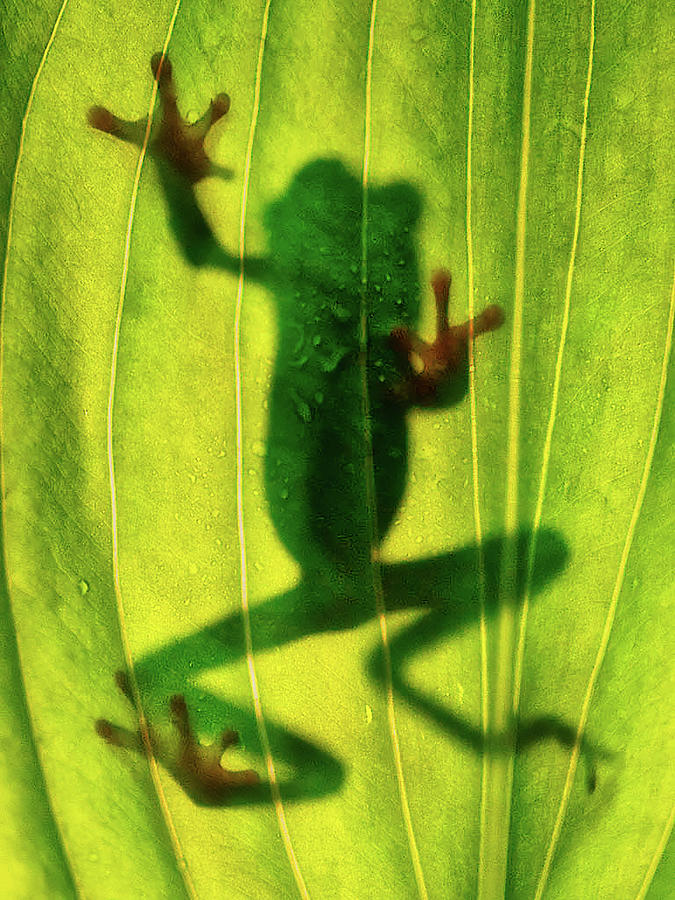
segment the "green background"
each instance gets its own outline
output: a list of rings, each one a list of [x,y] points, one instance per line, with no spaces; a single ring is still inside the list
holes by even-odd
[[[254,661],[290,839],[308,893],[323,898],[475,897],[630,898],[672,896],[673,734],[673,381],[667,375],[673,316],[672,20],[655,3],[413,3],[379,0],[370,43],[372,6],[364,2],[313,0],[271,4],[262,48],[263,3],[182,1],[168,42],[182,111],[193,120],[222,89],[232,96],[232,110],[206,141],[213,160],[234,170],[233,180],[207,179],[195,191],[221,243],[236,255],[259,54],[262,60],[246,207],[246,253],[267,252],[266,213],[308,162],[339,158],[359,183],[369,134],[369,196],[397,182],[412,186],[421,200],[420,219],[405,242],[415,245],[420,333],[433,333],[430,275],[441,265],[453,271],[452,318],[465,320],[473,282],[475,311],[499,302],[506,325],[475,343],[475,449],[469,394],[454,406],[409,413],[405,494],[381,545],[383,567],[442,558],[467,565],[468,597],[476,588],[473,448],[478,462],[476,493],[488,572],[488,708],[497,722],[510,708],[520,608],[510,617],[508,566],[497,590],[491,541],[520,527],[537,536],[544,570],[533,578],[523,658],[520,712],[524,721],[552,715],[576,732],[589,684],[593,688],[584,731],[600,752],[596,790],[589,794],[580,762],[544,879],[572,750],[548,737],[488,761],[454,726],[481,729],[481,630],[477,606],[437,635],[415,604],[431,590],[424,566],[405,583],[412,599],[388,615],[401,768],[419,862],[416,876],[398,788],[384,686],[373,665],[381,637],[374,609],[351,627],[330,630],[330,609],[313,629],[290,619],[268,625],[265,602],[293,591],[300,569],[272,518],[264,471],[271,387],[282,322],[273,286],[244,278],[241,341],[243,512]],[[87,109],[100,103],[129,120],[147,115],[152,89],[148,60],[168,40],[173,3],[35,2],[30,9],[4,0],[0,36],[1,198],[4,247],[2,413],[4,579],[0,601],[0,859],[0,894],[9,898],[295,897],[298,890],[271,800],[208,808],[194,804],[160,766],[163,804],[143,757],[104,745],[93,729],[101,716],[132,728],[133,716],[111,677],[125,662],[114,582],[106,416],[125,244],[138,150],[87,128]],[[134,215],[117,361],[113,436],[120,580],[126,633],[148,717],[166,731],[168,693],[185,690],[200,739],[235,724],[243,747],[227,754],[233,768],[264,770],[241,634],[229,638],[228,653],[187,640],[212,622],[238,623],[241,597],[237,512],[234,329],[238,274],[188,263],[172,230],[156,166],[144,162]],[[569,304],[550,452],[545,447],[567,297]],[[369,247],[369,292],[389,250]],[[563,542],[565,562],[546,561],[547,539]],[[505,500],[507,485],[517,491],[517,516]],[[405,642],[418,621],[426,643]],[[547,474],[540,518],[536,510],[544,466]],[[466,162],[471,117],[471,179]]]

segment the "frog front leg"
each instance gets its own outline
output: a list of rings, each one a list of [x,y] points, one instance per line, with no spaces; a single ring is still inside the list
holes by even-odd
[[[204,141],[212,126],[228,113],[230,106],[230,97],[225,93],[218,94],[202,117],[191,125],[179,113],[171,61],[158,52],[151,58],[151,70],[158,83],[160,110],[157,123],[152,129],[147,151],[157,158],[166,160],[176,172],[186,179],[193,186],[209,175],[217,174],[231,179],[233,170],[218,166],[209,159],[204,148]],[[90,107],[88,115],[89,124],[96,129],[138,146],[143,146],[148,126],[148,117],[133,121],[122,120],[103,106]]]
[[[459,325],[451,326],[448,319],[448,311],[451,276],[446,270],[439,270],[432,279],[431,284],[435,295],[436,313],[436,337],[432,343],[426,342],[415,332],[405,327],[399,327],[392,330],[390,340],[393,347],[406,364],[408,370],[405,380],[395,388],[397,398],[411,405],[431,405],[437,398],[439,391],[466,363],[468,342],[471,337],[495,330],[502,325],[504,317],[499,305],[490,305],[478,316]]]
[[[240,254],[230,252],[219,244],[197,201],[195,186],[208,176],[219,176],[228,180],[233,178],[233,170],[216,164],[207,156],[204,143],[212,127],[226,115],[230,108],[230,97],[225,93],[217,94],[200,120],[190,124],[179,113],[171,61],[158,52],[151,58],[151,70],[158,83],[159,107],[148,134],[148,117],[132,121],[121,119],[105,107],[93,105],[88,112],[88,122],[93,128],[139,147],[147,143],[147,152],[155,161],[169,211],[170,223],[182,252],[189,263],[196,266],[209,266],[238,274],[242,265]],[[269,275],[267,259],[247,256],[243,260],[248,278],[263,280]]]

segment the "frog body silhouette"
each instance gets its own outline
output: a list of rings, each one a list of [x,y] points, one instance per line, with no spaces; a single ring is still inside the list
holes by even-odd
[[[447,319],[450,276],[439,271],[433,281],[437,310],[437,338],[431,345],[421,340],[412,329],[419,312],[419,282],[414,236],[422,205],[417,191],[405,182],[371,187],[368,198],[368,224],[364,266],[362,240],[363,187],[340,160],[319,159],[298,171],[284,196],[269,206],[264,220],[268,237],[270,285],[276,303],[279,337],[270,402],[265,475],[268,504],[277,532],[308,578],[332,590],[352,596],[372,589],[372,544],[386,533],[403,496],[407,479],[408,448],[406,418],[412,405],[452,405],[464,396],[467,386],[466,346],[470,323],[451,327]],[[492,307],[473,323],[476,334],[501,325],[501,310]],[[374,502],[368,499],[368,454],[372,454]]]
[[[406,487],[408,453],[406,415],[412,405],[453,405],[465,395],[467,386],[466,348],[471,323],[451,327],[447,321],[450,275],[440,271],[433,280],[437,309],[437,340],[427,344],[415,334],[420,292],[414,237],[422,206],[417,190],[404,182],[369,187],[366,240],[363,244],[363,186],[339,159],[317,159],[297,171],[285,194],[269,205],[264,220],[268,241],[268,257],[245,260],[246,276],[266,283],[276,304],[279,339],[269,406],[265,482],[269,513],[281,539],[308,578],[332,593],[357,595],[373,580],[368,576],[373,546],[386,534]],[[156,53],[150,64],[158,83],[161,106],[148,148],[157,160],[179,246],[191,262],[237,271],[241,260],[218,245],[194,197],[194,185],[210,174],[232,174],[210,163],[203,146],[208,130],[230,110],[230,99],[220,93],[200,120],[190,125],[179,114],[170,61]],[[88,116],[91,126],[137,145],[143,143],[147,121],[124,122],[102,107],[93,107]],[[473,322],[474,334],[495,329],[503,322],[500,308],[492,306]],[[371,453],[375,495],[370,501],[367,481]]]
[[[436,308],[436,335],[432,342],[423,341],[413,329],[419,313],[420,288],[414,237],[422,202],[416,189],[404,182],[369,187],[367,227],[363,241],[363,184],[339,159],[315,159],[296,173],[284,194],[268,206],[264,220],[269,254],[264,258],[240,258],[219,245],[196,200],[194,186],[209,174],[231,174],[211,164],[202,145],[209,128],[229,111],[229,97],[220,94],[200,121],[190,126],[179,115],[169,61],[157,54],[150,65],[158,81],[162,111],[147,148],[158,164],[173,230],[188,261],[245,275],[266,285],[276,306],[278,342],[270,396],[265,459],[265,488],[270,517],[285,547],[301,567],[301,580],[297,587],[256,607],[256,647],[262,651],[322,630],[355,626],[374,616],[372,567],[374,551],[391,525],[407,484],[407,416],[412,407],[449,407],[465,397],[468,382],[467,345],[474,336],[497,329],[504,321],[500,307],[490,306],[474,319],[452,327],[447,319],[451,276],[441,269],[431,279]],[[222,770],[217,751],[233,744],[238,734],[229,728],[207,751],[196,747],[184,696],[175,692],[176,683],[190,695],[190,679],[216,659],[240,660],[245,645],[239,615],[232,615],[139,661],[136,674],[143,691],[170,693],[175,736],[167,743],[150,734],[143,743],[135,733],[99,719],[95,729],[110,744],[138,749],[143,745],[159,748],[159,759],[198,803],[230,802],[243,785],[251,802],[267,801],[255,788],[257,773]],[[474,547],[444,557],[382,568],[387,607],[429,606],[430,615],[399,635],[392,659],[397,665],[422,645],[478,617],[478,589]],[[333,755],[277,725],[267,724],[283,758],[304,768],[302,778],[284,785],[284,797],[317,795],[338,789],[344,772]],[[395,690],[480,753],[486,736],[452,712],[435,707],[394,674]],[[145,140],[147,121],[125,122],[100,106],[88,114],[91,126],[137,145]],[[566,546],[553,532],[542,529],[539,545],[549,544],[545,566],[533,579],[533,590],[563,568]],[[552,719],[535,723],[532,740],[551,734],[563,742],[572,740],[570,728]],[[255,740],[255,717],[230,705],[228,713],[248,741]],[[486,540],[485,555],[488,572],[497,572],[501,540]],[[223,716],[222,702],[201,694],[201,710],[210,705],[214,722]],[[374,678],[382,681],[381,659],[376,649],[368,666]],[[526,534],[520,539],[519,568],[527,564]],[[427,596],[419,597],[418,584],[426,584]],[[130,698],[139,691],[119,688]],[[447,605],[451,585],[455,606]],[[118,673],[118,687],[128,682]]]

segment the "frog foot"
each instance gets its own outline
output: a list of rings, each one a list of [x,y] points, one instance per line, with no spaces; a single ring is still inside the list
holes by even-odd
[[[217,174],[232,178],[232,171],[215,165],[207,156],[204,147],[204,141],[212,126],[228,113],[230,106],[230,97],[224,93],[219,94],[211,103],[205,114],[197,121],[191,124],[184,119],[178,111],[176,91],[172,73],[172,66],[168,58],[157,52],[151,59],[151,68],[158,85],[161,109],[158,124],[153,130],[147,152],[166,161],[193,186],[209,174]],[[138,146],[144,145],[148,126],[148,117],[133,121],[123,120],[102,106],[94,106],[89,109],[88,120],[92,127]]]
[[[436,306],[436,337],[433,343],[426,342],[413,331],[405,327],[394,328],[389,338],[394,349],[406,362],[410,370],[408,376],[398,392],[401,400],[422,405],[433,402],[440,387],[466,363],[468,341],[474,336],[495,330],[502,325],[504,317],[499,305],[489,305],[478,316],[459,325],[449,326],[448,311],[451,274],[445,270],[439,270],[431,280]]]
[[[237,788],[254,786],[260,783],[259,775],[253,770],[231,771],[220,765],[223,752],[238,743],[239,738],[236,731],[224,730],[219,739],[208,745],[201,745],[191,728],[186,701],[182,694],[172,695],[169,703],[173,732],[167,739],[160,740],[152,727],[147,728],[148,738],[153,754],[194,801],[201,805],[221,805],[227,802]],[[132,731],[113,724],[107,720],[99,719],[95,724],[95,730],[107,743],[142,753],[144,749],[144,741],[140,730]],[[131,704],[135,706],[128,675],[120,670],[115,676],[117,686]]]
[[[599,764],[614,760],[617,755],[595,743],[584,734],[579,734],[575,727],[552,715],[544,715],[528,721],[520,722],[518,726],[516,746],[519,751],[546,739],[555,741],[558,745],[571,753],[577,753],[585,768],[585,782],[587,793],[592,794],[597,788]]]

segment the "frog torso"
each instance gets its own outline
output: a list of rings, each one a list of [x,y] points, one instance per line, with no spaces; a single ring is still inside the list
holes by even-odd
[[[401,499],[406,477],[406,408],[391,394],[394,383],[401,378],[400,365],[388,339],[393,326],[414,318],[410,309],[419,293],[412,234],[420,206],[415,191],[402,184],[373,190],[370,199],[369,279],[364,286],[361,279],[361,222],[362,190],[357,178],[336,160],[317,160],[297,173],[285,195],[269,207],[266,217],[273,280],[270,286],[277,306],[279,338],[270,405],[266,463],[266,491],[272,518],[283,542],[304,570],[312,572],[329,568],[355,573],[369,563],[374,520],[384,534]],[[376,510],[369,509],[366,458],[372,449],[375,480]],[[365,304],[368,350],[362,355],[361,316]],[[370,435],[364,429],[367,413]]]

